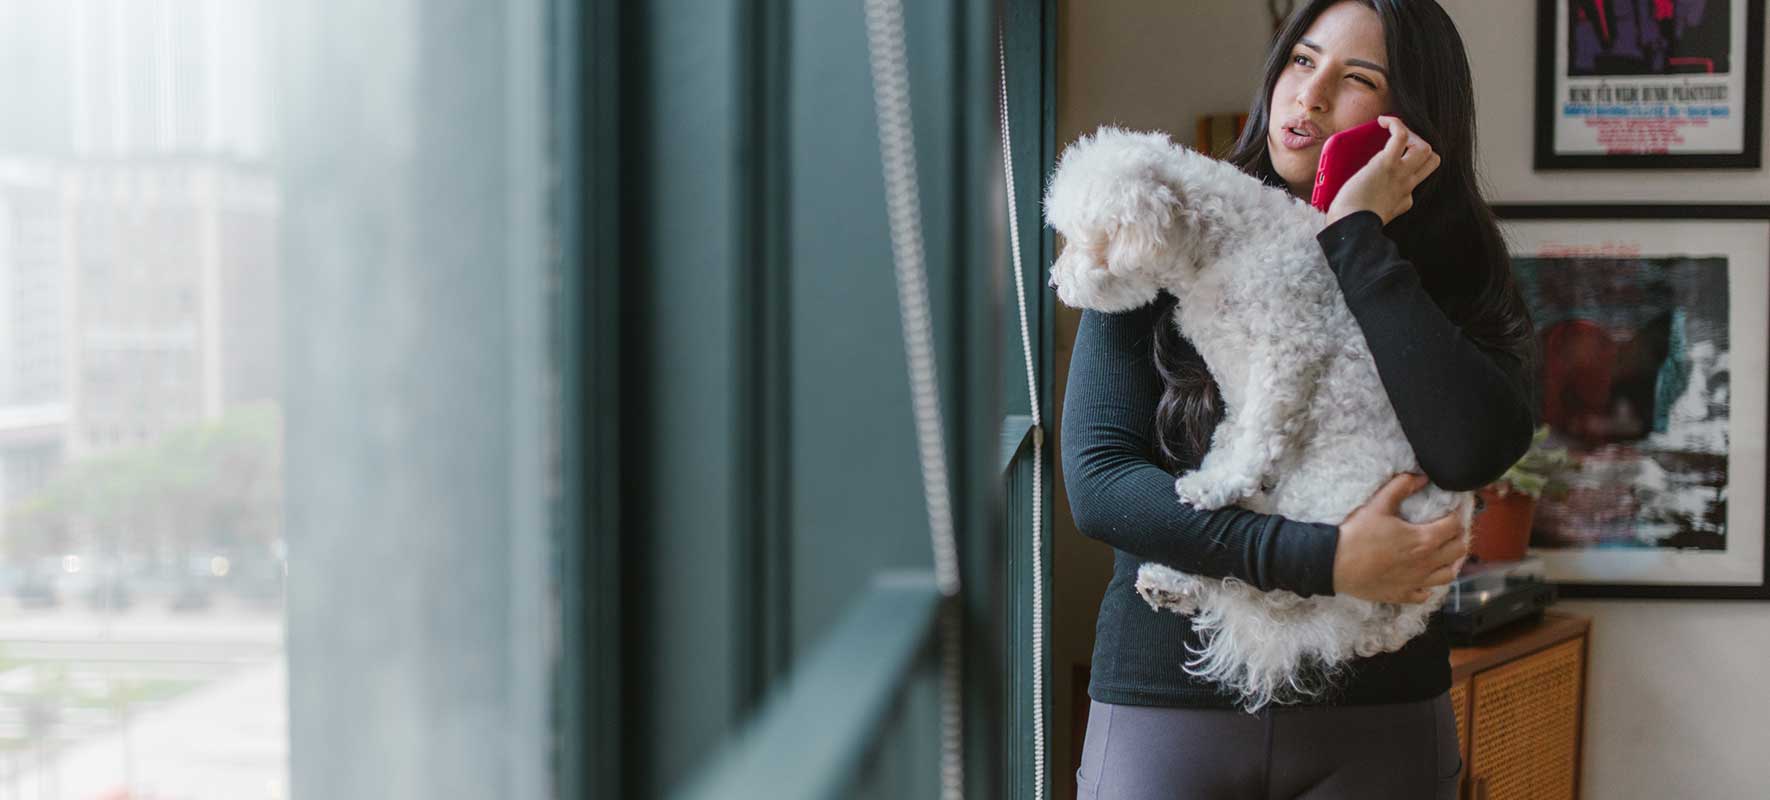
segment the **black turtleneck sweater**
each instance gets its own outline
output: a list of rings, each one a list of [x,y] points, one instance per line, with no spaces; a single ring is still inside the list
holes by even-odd
[[[1265,590],[1284,589],[1303,595],[1330,595],[1339,529],[1231,507],[1201,512],[1177,500],[1173,477],[1153,461],[1153,415],[1164,388],[1153,361],[1154,305],[1116,315],[1084,310],[1073,351],[1064,399],[1061,454],[1069,503],[1080,533],[1115,548],[1115,568],[1098,615],[1089,694],[1097,701],[1121,704],[1233,708],[1233,698],[1182,670],[1188,647],[1200,644],[1188,617],[1151,609],[1134,590],[1137,568],[1149,560],[1199,575],[1237,578]],[[1506,351],[1484,347],[1465,334],[1427,294],[1413,265],[1401,257],[1375,212],[1360,211],[1324,227],[1317,238],[1372,352],[1378,373],[1424,473],[1443,489],[1471,490],[1499,477],[1528,447],[1537,420],[1527,367]],[[1350,706],[1431,699],[1449,688],[1448,643],[1438,614],[1425,632],[1398,651],[1352,662],[1340,690],[1315,702]],[[1199,361],[1198,354],[1182,341],[1184,357]]]

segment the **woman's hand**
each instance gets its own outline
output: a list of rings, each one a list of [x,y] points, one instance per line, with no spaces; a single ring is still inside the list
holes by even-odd
[[[1390,132],[1390,137],[1384,148],[1346,182],[1327,210],[1329,224],[1357,211],[1370,210],[1377,213],[1385,225],[1412,207],[1414,189],[1440,165],[1441,158],[1425,141],[1410,131],[1396,116],[1378,116],[1378,123]]]
[[[1355,596],[1375,602],[1418,603],[1427,601],[1430,587],[1450,583],[1458,573],[1466,554],[1459,515],[1455,511],[1429,523],[1413,524],[1397,515],[1403,500],[1427,484],[1426,476],[1404,472],[1393,477],[1340,525],[1333,579],[1335,593]]]

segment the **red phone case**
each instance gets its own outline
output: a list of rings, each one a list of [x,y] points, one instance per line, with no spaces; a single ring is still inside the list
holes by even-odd
[[[1376,121],[1372,121],[1333,134],[1324,142],[1310,204],[1324,213],[1346,181],[1385,147],[1391,134]]]

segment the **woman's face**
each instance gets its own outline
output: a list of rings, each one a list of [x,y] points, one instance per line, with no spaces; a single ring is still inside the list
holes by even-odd
[[[1315,19],[1289,53],[1289,62],[1274,85],[1269,112],[1268,147],[1275,170],[1297,196],[1309,197],[1324,140],[1333,133],[1365,123],[1391,110],[1384,33],[1377,13],[1359,2],[1350,0],[1329,7]]]

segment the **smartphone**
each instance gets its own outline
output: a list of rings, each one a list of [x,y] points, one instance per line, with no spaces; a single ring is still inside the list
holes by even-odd
[[[1376,119],[1366,123],[1335,133],[1324,142],[1319,162],[1310,205],[1322,211],[1327,211],[1334,198],[1347,181],[1385,147],[1390,137],[1389,131],[1380,125]]]

